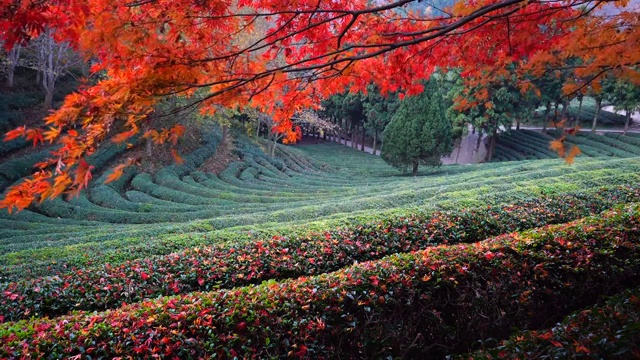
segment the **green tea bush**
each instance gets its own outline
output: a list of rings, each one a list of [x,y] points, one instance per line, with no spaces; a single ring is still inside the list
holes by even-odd
[[[342,358],[400,357],[405,358],[426,358],[467,351],[481,337],[503,338],[514,328],[543,327],[575,310],[592,303],[603,294],[609,294],[640,278],[640,246],[635,239],[639,236],[640,210],[636,205],[614,210],[594,218],[518,234],[505,235],[472,245],[440,246],[417,252],[393,255],[379,260],[360,263],[332,273],[280,282],[267,282],[260,285],[144,301],[102,313],[78,313],[54,319],[34,319],[0,326],[0,356],[9,358],[18,356],[49,357],[84,355],[99,357],[170,355],[178,357],[269,357],[275,354],[288,354],[293,357]],[[234,261],[245,262],[241,256]]]
[[[568,358],[629,359],[637,358],[640,350],[640,287],[623,292],[609,299],[603,304],[590,307],[584,310],[574,313],[552,328],[543,330],[520,332],[498,346],[458,357],[455,359],[511,359],[536,358],[551,358],[555,359]]]

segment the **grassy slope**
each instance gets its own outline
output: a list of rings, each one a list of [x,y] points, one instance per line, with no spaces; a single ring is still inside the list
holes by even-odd
[[[225,247],[243,246],[275,235],[304,238],[322,231],[388,219],[404,214],[484,207],[568,192],[587,191],[603,186],[635,184],[640,180],[640,160],[634,156],[640,146],[634,138],[583,138],[581,146],[592,149],[596,157],[581,157],[570,167],[560,159],[551,159],[471,165],[451,165],[433,169],[423,168],[417,177],[401,175],[377,157],[337,145],[314,145],[280,148],[277,159],[268,157],[259,149],[262,145],[243,140],[236,145],[242,161],[233,163],[218,176],[200,171],[198,165],[214,153],[218,137],[214,133],[207,145],[188,156],[184,166],[170,166],[153,175],[133,172],[109,186],[97,184],[77,199],[60,199],[12,216],[0,216],[0,282],[26,280],[54,273],[91,271],[105,265],[130,267],[128,261],[136,259],[153,262],[168,254],[215,244]],[[545,139],[526,132],[516,134],[519,146],[544,144]]]

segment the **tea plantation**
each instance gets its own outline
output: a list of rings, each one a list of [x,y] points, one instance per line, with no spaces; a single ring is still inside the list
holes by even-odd
[[[503,134],[498,140],[496,146],[496,153],[493,161],[513,161],[558,158],[559,156],[553,151],[549,149],[549,142],[558,137],[553,135],[530,130],[521,130]],[[624,136],[616,133],[608,133],[600,135],[589,132],[580,132],[579,135],[568,135],[565,144],[569,147],[577,145],[581,151],[583,157],[616,157],[623,158],[640,156],[640,133],[630,133]]]
[[[91,159],[101,175],[88,190],[73,198],[60,197],[15,214],[0,212],[0,358],[132,358],[379,359],[608,358],[631,359],[640,356],[640,136],[579,134],[566,140],[579,146],[583,154],[570,166],[547,148],[551,135],[523,130],[502,135],[496,146],[496,162],[472,165],[453,165],[422,169],[418,177],[402,175],[377,157],[336,144],[279,146],[275,157],[266,156],[263,140],[236,137],[233,162],[217,175],[202,165],[215,154],[221,135],[212,131],[182,165],[167,166],[152,174],[131,168],[118,180],[104,185],[114,160],[124,149],[115,145],[102,148]],[[1,190],[27,175],[32,165],[47,155],[46,151],[20,153],[27,144],[15,142],[0,146],[0,186]]]

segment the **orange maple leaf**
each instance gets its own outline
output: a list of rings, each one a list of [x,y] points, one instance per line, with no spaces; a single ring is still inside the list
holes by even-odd
[[[138,132],[137,128],[133,128],[133,129],[118,134],[112,138],[112,142],[117,143],[121,143],[125,141],[136,134]]]
[[[183,164],[184,162],[184,160],[178,153],[175,149],[171,149],[171,153],[173,157],[175,162],[178,164]]]
[[[22,126],[17,128],[6,133],[5,136],[4,141],[7,142],[13,140],[17,138],[25,135],[26,130],[26,126]]]
[[[49,130],[45,131],[44,134],[44,140],[49,141],[47,142],[52,143],[59,135],[61,131],[61,127],[50,127]]]
[[[106,184],[114,181],[121,177],[123,174],[124,169],[128,166],[130,166],[127,164],[120,164],[114,168],[111,174],[107,176],[105,183]]]
[[[558,153],[559,156],[564,158],[566,153],[566,148],[565,150],[564,142],[565,138],[563,136],[562,138],[551,141],[549,148],[557,153]]]
[[[43,192],[41,196],[40,201],[41,202],[49,198],[54,198],[60,195],[65,192],[68,187],[72,184],[71,178],[66,174],[61,174],[55,177],[53,185],[47,191]]]
[[[183,135],[185,131],[185,127],[183,125],[177,124],[169,131],[169,137],[173,145],[176,145],[179,138],[179,137]]]
[[[87,186],[92,177],[91,171],[95,166],[90,165],[83,159],[81,159],[75,172],[76,173],[75,178],[73,184],[77,186],[77,193],[83,188],[89,187]]]
[[[566,157],[566,161],[568,164],[572,164],[574,161],[575,157],[581,154],[581,151],[578,146],[574,145],[569,152]]]

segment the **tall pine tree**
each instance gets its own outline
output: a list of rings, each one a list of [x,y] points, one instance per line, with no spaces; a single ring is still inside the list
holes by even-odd
[[[452,149],[452,124],[446,116],[442,103],[443,99],[435,81],[430,81],[422,94],[404,99],[399,108],[384,131],[384,142],[381,155],[386,162],[404,172],[410,164],[413,176],[417,175],[419,164],[437,166],[441,164],[441,157],[449,154]]]

